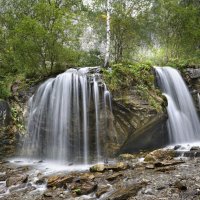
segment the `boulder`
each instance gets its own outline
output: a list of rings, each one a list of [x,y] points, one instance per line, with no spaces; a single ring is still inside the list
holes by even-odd
[[[152,150],[166,146],[169,142],[168,133],[166,123],[167,119],[167,115],[165,114],[158,114],[149,122],[140,128],[135,131],[134,133],[130,134],[125,142],[119,151],[119,154],[128,153],[136,153],[142,151]]]
[[[154,151],[153,151],[146,155],[144,161],[149,162],[161,161],[166,160],[172,160],[175,156],[175,151],[171,149],[159,149]]]
[[[104,164],[97,164],[95,165],[91,167],[90,166],[90,171],[93,172],[104,172],[106,167]]]

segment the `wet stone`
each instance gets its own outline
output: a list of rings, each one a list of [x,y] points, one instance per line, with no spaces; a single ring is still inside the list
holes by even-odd
[[[6,181],[6,186],[9,187],[13,185],[21,184],[22,183],[26,183],[28,180],[28,175],[26,174],[21,174],[23,175],[19,174],[14,176],[9,177]]]
[[[6,174],[0,174],[0,183],[2,181],[6,181],[7,177],[8,178]]]
[[[128,187],[119,189],[117,190],[108,197],[108,200],[125,200],[131,198],[129,197],[133,197],[137,195],[138,191],[142,189],[145,185],[146,187],[146,183],[138,183],[133,185],[132,185]]]
[[[117,179],[118,178],[123,176],[123,173],[119,172],[118,173],[114,173],[114,174],[106,178],[106,180],[111,181],[113,181]]]
[[[97,192],[96,193],[96,197],[99,198],[104,194],[107,193],[110,187],[108,186],[103,186],[99,187]]]
[[[95,191],[97,188],[97,183],[93,182],[81,182],[77,183],[72,183],[69,187],[69,188],[72,192],[74,194],[78,196],[82,195],[86,195],[91,193]]]
[[[62,187],[66,188],[66,184],[68,183],[72,183],[72,182],[74,178],[74,176],[68,175],[66,176],[53,176],[49,178],[48,179],[47,183],[47,187],[57,187],[61,188]]]
[[[180,181],[176,181],[174,185],[174,187],[178,188],[180,190],[187,190],[187,188],[186,184]]]
[[[177,150],[181,148],[181,145],[176,145],[175,147],[174,145],[174,150]]]

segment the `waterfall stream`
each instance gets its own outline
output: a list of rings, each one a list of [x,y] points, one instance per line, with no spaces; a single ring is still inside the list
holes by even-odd
[[[180,74],[177,70],[170,67],[155,67],[158,77],[158,82],[162,90],[168,101],[168,105],[167,110],[169,118],[168,121],[168,129],[170,142],[171,144],[184,143],[195,142],[200,139],[200,125],[196,110],[191,96],[189,91],[185,83]]]
[[[105,85],[102,81],[99,73],[97,72],[90,74],[89,71],[90,68],[82,68],[78,70],[74,69],[70,69],[54,78],[49,79],[40,86],[35,94],[29,99],[29,110],[27,130],[28,130],[28,135],[25,140],[22,151],[23,156],[41,159],[57,160],[61,162],[80,164],[88,164],[92,162],[99,162],[103,160],[103,148],[105,144],[105,126],[108,122],[108,117],[100,117],[105,115],[107,109],[112,110],[111,105],[110,94]]]

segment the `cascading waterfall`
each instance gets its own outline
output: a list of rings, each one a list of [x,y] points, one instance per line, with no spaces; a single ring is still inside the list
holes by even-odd
[[[80,70],[72,69],[67,70],[66,72],[48,80],[40,86],[34,96],[30,98],[29,103],[28,132],[29,133],[24,143],[23,148],[22,155],[33,158],[57,160],[65,163],[86,164],[93,162],[99,162],[103,160],[103,147],[105,142],[103,137],[104,132],[102,124],[107,124],[108,117],[101,119],[101,112],[105,112],[105,108],[111,109],[111,102],[108,107],[106,97],[110,99],[110,95],[107,89],[102,82],[98,73],[92,74],[94,75],[89,74],[89,68],[81,68]],[[90,114],[95,112],[95,115]]]
[[[180,74],[178,71],[170,67],[155,67],[158,77],[158,82],[162,90],[168,101],[168,105],[167,109],[169,118],[168,121],[168,128],[170,143],[182,143],[195,142],[200,139],[200,125],[196,110],[191,96],[189,91]]]

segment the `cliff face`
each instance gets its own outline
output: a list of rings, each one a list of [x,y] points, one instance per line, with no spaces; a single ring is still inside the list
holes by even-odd
[[[168,141],[163,138],[167,138],[167,131],[166,124],[167,116],[165,110],[166,109],[158,111],[143,100],[138,96],[136,92],[133,91],[125,96],[121,96],[120,98],[113,98],[113,104],[114,126],[116,131],[119,139],[120,148],[118,149],[118,153],[127,153],[138,152],[141,150],[147,150],[159,148],[165,145]],[[165,99],[160,99],[160,103],[161,105]],[[166,141],[161,142],[161,138]]]
[[[200,68],[189,68],[185,69],[182,73],[182,74],[186,82],[193,97],[194,101],[195,104],[199,112],[200,110],[200,96],[199,98],[200,90]]]
[[[16,141],[17,131],[13,125],[13,121],[11,115],[11,111],[10,106],[7,101],[0,100],[0,158],[4,157],[6,155],[11,155],[14,153],[16,146]]]

